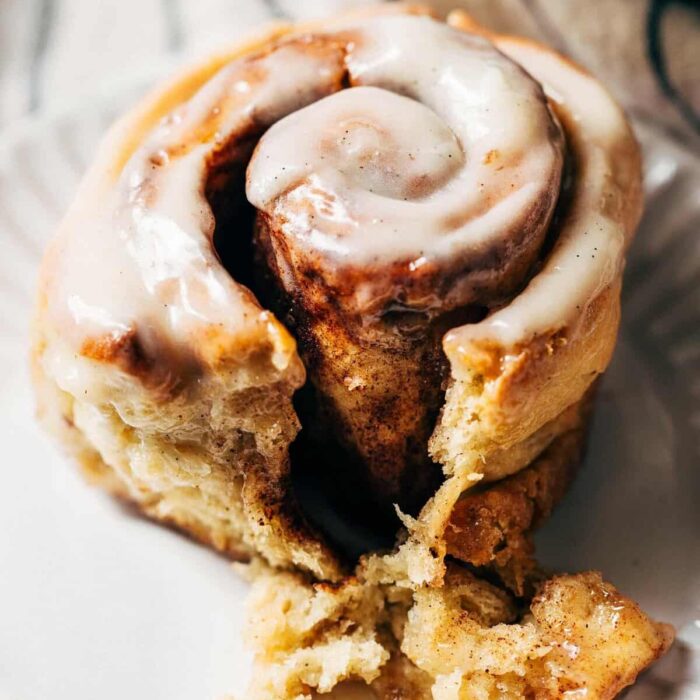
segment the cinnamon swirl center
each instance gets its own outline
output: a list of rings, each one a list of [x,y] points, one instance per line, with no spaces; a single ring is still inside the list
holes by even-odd
[[[563,135],[538,83],[484,39],[464,34],[426,18],[386,17],[347,32],[345,62],[351,87],[293,113],[273,125],[261,139],[248,169],[247,198],[269,220],[276,257],[284,259],[285,285],[291,292],[298,277],[312,277],[339,298],[347,312],[363,314],[380,313],[397,304],[433,314],[469,304],[489,306],[507,299],[523,284],[542,243],[559,191],[563,161]]]

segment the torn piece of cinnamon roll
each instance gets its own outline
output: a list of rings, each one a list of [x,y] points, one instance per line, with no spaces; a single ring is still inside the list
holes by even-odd
[[[611,699],[634,681],[638,673],[667,650],[674,636],[671,626],[651,621],[637,605],[594,572],[555,576],[539,583],[534,594],[522,600],[452,564],[441,587],[415,590],[349,579],[339,586],[312,584],[299,575],[261,571],[253,587],[248,637],[256,654],[251,695],[262,700],[311,697],[312,689],[323,694],[344,680],[361,680],[371,687],[377,700],[466,700],[497,697],[503,700],[580,698]]]

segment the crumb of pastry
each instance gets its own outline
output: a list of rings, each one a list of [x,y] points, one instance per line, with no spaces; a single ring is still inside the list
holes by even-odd
[[[345,679],[363,680],[382,700],[465,700],[473,698],[562,698],[574,692],[585,692],[589,698],[611,698],[634,680],[639,672],[667,649],[673,637],[670,626],[653,622],[632,602],[594,572],[556,576],[543,583],[523,613],[519,601],[504,590],[474,576],[465,569],[451,565],[442,588],[421,587],[414,591],[390,585],[371,585],[353,578],[335,586],[312,584],[296,574],[262,571],[254,584],[248,638],[256,654],[253,686],[248,697],[263,700],[306,699],[314,692],[326,692]]]

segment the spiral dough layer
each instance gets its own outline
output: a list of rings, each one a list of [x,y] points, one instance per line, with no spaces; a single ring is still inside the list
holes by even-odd
[[[541,46],[506,37],[486,37],[457,14],[452,27],[416,13],[387,14],[275,34],[181,76],[114,128],[47,254],[42,271],[34,345],[35,375],[47,422],[70,443],[90,473],[153,514],[239,556],[260,550],[273,564],[300,565],[322,578],[339,577],[343,564],[300,510],[291,484],[289,450],[303,424],[298,457],[346,486],[351,498],[393,515],[393,503],[415,516],[403,551],[419,552],[402,574],[415,581],[439,580],[445,548],[443,533],[460,495],[474,483],[499,479],[526,467],[560,436],[578,426],[584,394],[609,362],[618,326],[621,263],[641,207],[637,146],[618,107],[592,78]]]

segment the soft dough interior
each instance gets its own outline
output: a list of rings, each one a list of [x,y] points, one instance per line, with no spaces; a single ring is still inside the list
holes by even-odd
[[[341,586],[313,585],[299,575],[258,571],[252,599],[248,638],[256,652],[252,695],[263,700],[308,698],[310,689],[326,692],[345,679],[363,679],[381,700],[437,700],[559,698],[580,693],[593,698],[611,698],[634,679],[638,671],[666,651],[672,637],[671,627],[651,622],[636,605],[594,573],[558,576],[548,580],[526,604],[461,567],[449,567],[442,588],[409,589],[348,578]]]

